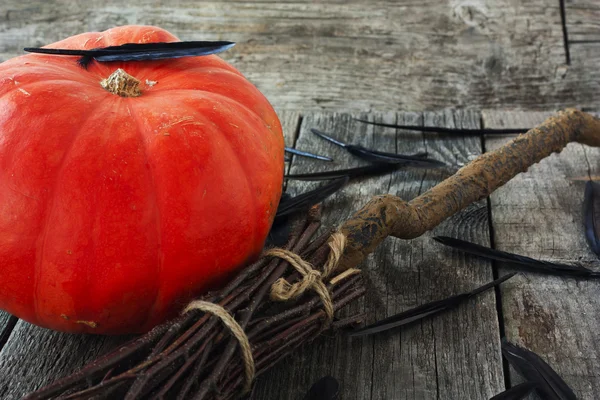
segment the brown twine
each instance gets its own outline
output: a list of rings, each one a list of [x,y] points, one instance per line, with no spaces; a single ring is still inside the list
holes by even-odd
[[[335,285],[339,282],[345,279],[350,276],[360,273],[359,269],[352,268],[345,271],[331,279],[329,282],[331,285]]]
[[[271,299],[277,301],[285,301],[296,298],[303,294],[307,289],[313,289],[319,296],[323,304],[327,317],[327,325],[333,320],[334,309],[330,294],[323,281],[335,270],[342,256],[346,243],[346,238],[344,234],[337,232],[330,237],[328,244],[331,250],[329,254],[328,259],[323,268],[323,272],[318,271],[309,263],[301,258],[299,255],[288,250],[276,248],[266,252],[265,256],[277,257],[285,260],[302,275],[302,279],[294,284],[290,284],[284,277],[279,279],[271,286]]]
[[[278,257],[286,261],[291,265],[302,275],[302,279],[297,283],[291,284],[284,278],[279,279],[271,286],[271,299],[278,301],[284,301],[298,297],[308,289],[314,290],[322,300],[327,317],[327,326],[333,319],[334,309],[330,294],[323,281],[336,269],[342,256],[346,243],[346,238],[344,234],[337,232],[330,237],[328,244],[331,250],[322,272],[314,269],[312,265],[303,259],[297,254],[285,249],[274,248],[267,251],[264,256]],[[195,309],[212,314],[218,317],[239,342],[244,363],[245,375],[245,384],[242,392],[247,393],[251,388],[255,373],[255,365],[249,340],[243,329],[226,309],[217,304],[199,300],[194,300],[183,310],[183,314]],[[358,273],[359,269],[351,269],[344,272],[330,281],[331,284],[335,284],[345,277]]]
[[[255,374],[255,365],[250,344],[248,338],[243,329],[226,309],[219,305],[214,303],[199,300],[195,300],[188,305],[183,312],[184,314],[195,309],[212,314],[218,317],[234,336],[238,341],[241,349],[241,353],[244,361],[245,379],[245,384],[243,389],[243,393],[246,393],[250,391]]]
[[[327,316],[328,322],[332,320],[334,311],[331,297],[325,285],[322,280],[322,273],[312,268],[311,264],[305,261],[298,255],[290,251],[282,249],[271,249],[264,255],[281,258],[286,261],[291,265],[302,275],[302,279],[294,284],[290,284],[285,278],[280,278],[271,286],[271,299],[277,301],[285,301],[296,298],[303,294],[307,289],[311,288],[318,294],[322,301]]]

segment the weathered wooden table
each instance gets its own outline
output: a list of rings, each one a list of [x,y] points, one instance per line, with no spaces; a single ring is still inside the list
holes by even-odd
[[[0,61],[19,54],[21,47],[45,44],[79,32],[135,23],[155,24],[170,30],[184,39],[229,39],[240,43],[225,56],[258,85],[280,112],[288,145],[333,156],[334,166],[295,158],[290,171],[303,172],[357,165],[361,162],[309,133],[314,126],[350,142],[401,153],[424,151],[456,168],[511,139],[507,137],[474,137],[404,132],[361,124],[351,118],[358,116],[378,121],[454,127],[529,127],[542,121],[554,108],[570,106],[600,109],[600,25],[600,4],[594,0],[522,0],[420,1],[277,2],[107,1],[92,6],[83,1],[47,1],[3,0],[0,6]],[[503,336],[540,354],[560,373],[582,399],[600,398],[600,283],[525,273],[456,310],[402,330],[356,340],[325,335],[258,380],[254,399],[300,399],[313,381],[329,373],[342,382],[342,399],[487,399],[520,379],[501,361],[500,340]],[[417,305],[467,290],[510,271],[506,266],[463,255],[436,244],[430,236],[443,234],[542,259],[583,263],[600,270],[600,262],[589,249],[583,236],[581,206],[585,178],[600,175],[600,150],[572,143],[559,155],[553,155],[506,185],[486,200],[473,205],[423,237],[410,241],[388,239],[363,265],[369,290],[365,299],[352,307],[369,312],[371,322]],[[38,328],[0,312],[0,399],[14,399],[73,370],[124,341],[123,337],[100,337],[61,334]],[[392,193],[409,200],[443,180],[451,171],[408,170],[354,184],[325,202],[326,223],[336,225],[375,194]],[[312,184],[294,182],[287,185],[291,194],[304,190]],[[397,112],[401,110],[444,109],[430,112]],[[469,110],[450,111],[449,107]]]

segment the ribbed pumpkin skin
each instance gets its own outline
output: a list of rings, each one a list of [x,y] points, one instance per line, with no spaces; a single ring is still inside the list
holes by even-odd
[[[216,56],[144,62],[100,63],[93,61],[86,70],[77,65],[75,56],[25,55],[0,64],[0,308],[29,322],[59,331],[113,334],[144,332],[180,310],[191,298],[228,277],[240,265],[259,254],[268,233],[280,198],[283,172],[283,138],[279,120],[265,97],[234,68]],[[131,43],[178,41],[176,37],[157,27],[125,26],[98,33],[84,33],[47,47],[83,49]],[[142,96],[123,98],[104,90],[99,83],[120,67],[141,81]]]

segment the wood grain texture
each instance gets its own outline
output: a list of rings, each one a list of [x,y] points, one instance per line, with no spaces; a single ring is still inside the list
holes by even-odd
[[[579,144],[570,144],[558,155],[553,155],[534,166],[526,173],[519,175],[490,196],[495,248],[536,258],[570,263],[579,262],[593,269],[600,269],[600,262],[588,247],[584,237],[582,207],[585,182],[571,180],[599,173],[600,149],[587,147]],[[597,399],[600,392],[600,324],[597,316],[600,312],[600,282],[547,276],[533,273],[526,273],[503,286],[501,290],[505,330],[508,339],[539,354],[557,371],[574,390],[580,399]],[[483,120],[486,127],[513,127],[532,126],[542,121],[547,116],[543,113],[522,114],[494,112],[483,112]],[[486,150],[492,150],[506,142],[509,138],[485,137]],[[511,382],[520,381],[512,371]],[[500,268],[501,273],[507,272],[509,268]]]
[[[288,147],[294,147],[296,137],[299,127],[301,116],[299,112],[286,110],[281,111],[277,110],[276,111],[281,123],[284,137],[285,145]]]
[[[43,45],[77,33],[128,24],[153,24],[168,29],[184,40],[223,39],[236,41],[238,45],[222,55],[244,73],[278,108],[305,110],[417,110],[450,107],[488,107],[542,109],[576,105],[597,107],[600,91],[595,84],[597,76],[594,68],[567,68],[558,0],[414,0],[292,1],[225,1],[109,0],[98,2],[55,0],[3,0],[0,10],[0,61],[21,54],[22,47]]]
[[[594,0],[565,0],[566,24],[570,42],[582,42],[595,41],[600,42],[600,3]]]
[[[17,318],[3,311],[0,311],[0,352],[4,346],[9,339],[13,329],[16,324],[18,320]]]
[[[8,341],[0,352],[0,398],[4,400],[19,399],[28,393],[82,367],[86,363],[107,352],[128,339],[124,337],[115,337],[67,334],[52,331],[35,326],[20,320],[16,325]]]
[[[590,89],[596,91],[600,90],[600,70],[597,65],[600,65],[600,3],[595,0],[564,0],[565,5],[566,25],[568,36],[571,64],[566,72],[567,75],[571,74],[576,74],[585,79]],[[590,109],[594,110],[598,110],[598,102],[590,104]]]
[[[307,346],[259,380],[254,399],[299,399],[315,380],[327,374],[337,377],[342,386],[341,399],[487,399],[504,388],[499,342],[499,332],[494,295],[492,291],[448,314],[403,329],[367,338],[351,340],[346,337],[323,337]],[[492,279],[490,263],[466,258],[442,248],[430,239],[431,234],[443,234],[467,238],[483,244],[489,244],[487,209],[484,201],[470,207],[429,234],[412,241],[389,239],[363,265],[368,287],[366,298],[353,306],[353,310],[369,312],[368,323],[418,305],[464,291]],[[308,129],[315,127],[344,140],[380,150],[408,153],[423,151],[454,166],[465,163],[481,153],[480,139],[475,137],[426,135],[416,132],[400,133],[395,130],[364,125],[352,120],[349,114],[307,114],[303,121],[297,144],[303,148],[332,156],[336,161],[335,167],[357,166],[362,163],[341,149],[313,136]],[[409,200],[442,180],[448,174],[440,171],[406,170],[391,175],[353,183],[325,203],[326,224],[335,226],[374,195],[391,192]],[[448,126],[477,127],[479,122],[478,113],[415,113],[352,114],[390,123],[399,122]],[[293,162],[291,171],[295,173],[323,170],[323,165],[299,159]],[[288,188],[293,193],[313,188],[314,184],[290,181]]]
[[[282,127],[284,138],[285,146],[293,148],[295,143],[295,139],[298,132],[299,127],[301,120],[301,113],[294,111],[277,111],[277,114],[280,120]],[[285,162],[285,171],[287,172],[290,166],[291,162]],[[286,159],[291,155],[286,154]]]

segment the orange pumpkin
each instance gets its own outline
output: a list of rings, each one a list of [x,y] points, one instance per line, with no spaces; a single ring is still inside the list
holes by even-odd
[[[86,70],[77,65],[77,57],[30,54],[9,60],[0,65],[0,308],[32,323],[60,331],[111,334],[144,332],[177,312],[193,297],[226,279],[240,266],[259,254],[271,226],[281,193],[284,147],[280,123],[268,100],[239,72],[216,55],[155,61],[107,63],[92,62]],[[133,43],[178,41],[175,36],[157,27],[125,26],[98,33],[84,33],[47,46],[56,48],[87,49]],[[106,79],[120,68],[139,81],[138,92],[112,93]],[[134,87],[137,81],[127,78]]]

